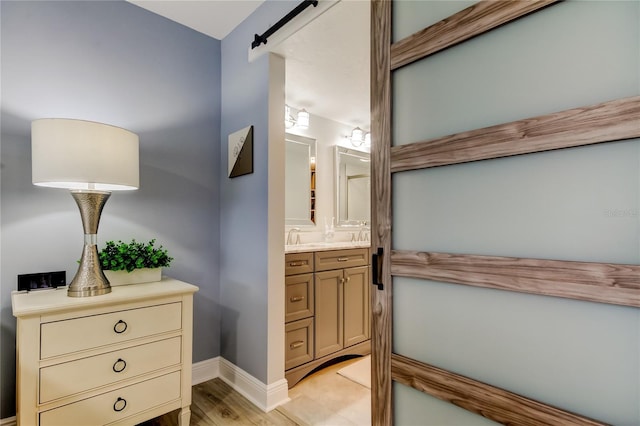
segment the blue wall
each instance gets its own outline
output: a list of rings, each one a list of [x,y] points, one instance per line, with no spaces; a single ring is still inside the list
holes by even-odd
[[[221,339],[221,355],[225,358],[263,382],[267,383],[268,354],[267,349],[268,279],[268,231],[267,216],[269,189],[268,184],[268,99],[269,63],[267,54],[252,62],[248,63],[248,49],[255,33],[262,33],[291,10],[295,3],[290,1],[266,1],[222,41],[222,139],[220,180],[221,206],[221,229],[220,298],[222,306]],[[231,179],[227,178],[227,135],[249,125],[254,125],[254,173]]]
[[[10,292],[16,288],[16,275],[25,273],[66,269],[69,280],[75,273],[83,242],[81,222],[76,206],[67,191],[33,187],[31,183],[30,123],[33,119],[47,117],[81,118],[120,126],[140,134],[141,189],[128,193],[114,193],[105,207],[100,225],[99,240],[136,238],[140,240],[155,238],[169,250],[175,259],[167,275],[198,285],[200,289],[195,298],[194,363],[220,355],[219,261],[220,187],[221,42],[201,34],[128,3],[117,1],[22,2],[2,1],[0,5],[2,66],[1,143],[1,273],[0,277],[1,353],[1,419],[15,414],[15,321],[11,313]],[[267,188],[255,187],[256,197]],[[232,122],[226,126],[235,128],[238,123]]]

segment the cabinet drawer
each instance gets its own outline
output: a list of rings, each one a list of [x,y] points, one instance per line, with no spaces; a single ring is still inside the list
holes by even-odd
[[[145,381],[51,410],[40,413],[40,426],[82,426],[104,424],[108,424],[142,412],[148,409],[180,398],[180,371]]]
[[[309,252],[310,253],[291,253],[285,254],[285,275],[290,275],[308,273],[313,272],[313,253]]]
[[[313,330],[313,318],[302,319],[285,325],[285,370],[293,368],[297,366],[313,360],[314,345]]]
[[[315,252],[315,271],[321,271],[346,268],[357,266],[364,266],[368,265],[368,248],[359,248],[357,249],[336,250]]]
[[[63,397],[72,395],[101,386],[110,384],[177,364],[181,363],[181,337],[175,337],[155,342],[124,349],[43,368],[40,371],[40,403],[45,403]]]
[[[285,278],[285,322],[288,322],[313,316],[314,310],[314,297],[313,274],[303,274],[301,275],[290,276]]]
[[[98,315],[83,317],[41,324],[41,360],[56,356],[108,345],[181,329],[181,302],[173,303]]]

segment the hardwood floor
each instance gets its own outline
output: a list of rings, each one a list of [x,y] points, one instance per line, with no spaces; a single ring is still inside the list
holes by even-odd
[[[219,378],[199,384],[193,387],[190,426],[246,425],[254,425],[301,426],[305,424],[294,420],[290,414],[285,414],[278,409],[265,413],[254,405]],[[177,426],[178,411],[174,411],[152,420],[143,423],[138,426]]]
[[[289,391],[291,401],[268,413],[262,411],[220,379],[215,379],[193,387],[191,411],[192,410],[190,426],[242,425],[341,426],[366,426],[371,424],[370,403],[370,390],[336,373],[339,369],[359,360],[357,358],[333,365],[311,375],[304,379]],[[177,426],[178,410],[141,424],[140,426]]]

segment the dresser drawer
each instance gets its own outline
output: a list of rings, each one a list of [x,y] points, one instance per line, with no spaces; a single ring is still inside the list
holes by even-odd
[[[287,276],[297,274],[309,273],[313,272],[314,268],[313,263],[313,253],[309,252],[310,253],[291,253],[285,254],[285,275]]]
[[[314,297],[313,274],[304,274],[285,277],[285,322],[288,322],[313,316],[314,310]]]
[[[302,319],[285,325],[285,370],[289,369],[313,360],[314,347],[313,328],[313,318]]]
[[[321,271],[346,268],[358,266],[365,266],[369,264],[368,257],[369,250],[366,248],[360,248],[356,249],[335,250],[315,252],[315,271]]]
[[[82,426],[107,424],[121,420],[149,409],[180,398],[180,371],[145,381],[74,403],[40,413],[40,426]]]
[[[175,337],[156,342],[132,347],[95,356],[64,363],[40,369],[40,403],[45,403],[62,397],[69,396],[98,387],[108,385],[173,365],[179,365],[181,361],[181,337]]]
[[[173,303],[84,317],[41,324],[41,359],[46,359],[52,357],[127,341],[135,339],[181,329],[181,302]]]

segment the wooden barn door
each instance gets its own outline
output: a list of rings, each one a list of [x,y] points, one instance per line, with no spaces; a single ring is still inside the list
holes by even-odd
[[[571,424],[640,425],[640,169],[640,2],[636,1],[372,1],[372,251],[377,253],[372,270],[372,404],[374,425]]]

